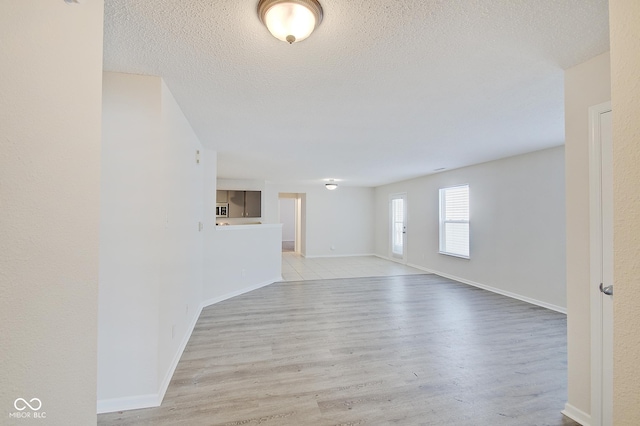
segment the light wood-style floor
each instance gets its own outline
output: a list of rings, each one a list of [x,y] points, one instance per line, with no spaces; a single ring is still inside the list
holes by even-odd
[[[348,425],[578,425],[560,414],[566,399],[566,319],[564,315],[433,275],[410,275],[393,277],[343,279],[277,283],[204,309],[160,408],[99,415],[99,425]]]

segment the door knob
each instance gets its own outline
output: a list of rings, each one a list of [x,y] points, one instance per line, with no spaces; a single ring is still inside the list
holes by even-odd
[[[613,294],[613,285],[610,285],[604,288],[602,283],[600,283],[599,290],[606,295],[612,296]]]

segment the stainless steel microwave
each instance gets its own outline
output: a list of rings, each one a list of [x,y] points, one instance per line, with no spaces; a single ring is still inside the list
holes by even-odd
[[[227,203],[216,203],[216,217],[218,218],[222,217],[225,218],[229,217],[229,204]]]

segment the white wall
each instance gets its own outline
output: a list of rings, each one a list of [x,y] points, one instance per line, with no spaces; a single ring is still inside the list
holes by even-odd
[[[229,226],[216,226],[215,210],[216,196],[216,189],[225,190],[264,190],[265,181],[247,180],[234,180],[216,179],[216,152],[205,150],[206,159],[204,180],[205,184],[204,198],[205,221],[203,254],[204,260],[202,287],[202,306],[207,306],[212,304],[272,283],[281,279],[281,225],[250,225],[245,223],[257,223],[261,218],[222,218],[217,221],[233,224]],[[264,191],[262,197],[262,211],[264,217]]]
[[[39,0],[8,0],[0,3],[0,52],[2,75],[0,82],[0,243],[0,384],[0,424],[31,424],[39,422],[49,425],[92,424],[96,423],[96,340],[98,273],[98,248],[102,43],[103,1],[92,1],[82,5],[69,5],[61,1]],[[10,418],[16,398],[40,398],[42,405],[37,414],[46,415],[46,421]],[[34,414],[29,408],[22,413]]]
[[[640,425],[640,370],[637,365],[640,352],[640,316],[638,310],[640,303],[640,289],[637,282],[640,272],[640,257],[638,251],[640,244],[640,197],[638,188],[640,183],[640,106],[640,86],[638,75],[640,68],[640,3],[636,0],[610,0],[611,56],[614,159],[614,280],[615,284],[614,315],[614,424],[623,426]]]
[[[198,314],[202,295],[202,237],[197,225],[203,216],[203,167],[195,162],[196,150],[202,150],[200,143],[165,84],[159,77],[104,72],[100,245],[100,281],[98,355],[98,395],[100,411],[133,407],[157,405],[167,386],[174,367]]]
[[[407,195],[407,263],[459,280],[487,288],[561,311],[566,307],[565,282],[565,253],[564,164],[563,147],[550,149],[454,170],[376,188],[376,254],[387,257],[389,252],[389,195],[406,191]],[[470,191],[470,260],[439,254],[439,188],[469,183]]]
[[[566,137],[565,146],[566,158],[565,162],[566,176],[566,256],[568,351],[568,395],[567,410],[577,417],[582,413],[590,414],[591,359],[589,355],[591,349],[589,271],[590,254],[589,199],[589,124],[588,107],[611,100],[609,54],[605,53],[566,71],[565,76],[565,127]]]
[[[281,253],[282,229],[281,225],[255,225],[246,223],[256,223],[263,220],[265,210],[264,181],[215,179],[216,169],[207,168],[205,179],[206,191],[204,197],[208,223],[205,227],[203,288],[203,299],[202,306],[207,306],[280,280],[281,276]],[[262,218],[221,218],[217,221],[232,224],[228,226],[215,226],[215,215],[216,189],[225,190],[253,190],[262,191]],[[216,153],[211,153],[212,159]]]
[[[374,254],[374,238],[372,232],[374,221],[374,189],[365,187],[351,187],[340,185],[338,189],[331,191],[327,190],[323,184],[313,185],[281,185],[267,183],[263,195],[263,218],[266,223],[279,223],[279,193],[291,193],[304,194],[305,206],[303,212],[304,254],[308,257],[366,255]]]
[[[281,280],[281,224],[271,225],[237,225],[210,227],[206,229],[205,248],[205,259],[203,289],[203,305],[207,306],[265,285]]]
[[[248,225],[217,230],[215,224],[216,152],[203,148],[164,82],[158,77],[105,72],[104,76],[101,211],[99,326],[98,337],[98,411],[105,412],[159,405],[202,307],[280,280],[281,226]],[[231,190],[236,183],[244,189],[261,189],[244,186],[246,182],[230,182]],[[200,151],[200,163],[196,164],[196,151]]]
[[[208,231],[215,229],[216,221],[215,211],[216,201],[216,195],[217,183],[216,179],[217,173],[217,152],[207,148],[204,148],[202,158],[204,171],[203,180],[204,181],[202,198],[203,202],[203,216],[205,235],[205,240]]]

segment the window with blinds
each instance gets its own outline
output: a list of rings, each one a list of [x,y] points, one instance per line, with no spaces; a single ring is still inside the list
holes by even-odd
[[[465,258],[469,258],[469,185],[459,186],[439,189],[440,204],[440,253]]]

